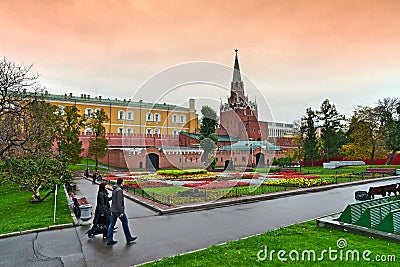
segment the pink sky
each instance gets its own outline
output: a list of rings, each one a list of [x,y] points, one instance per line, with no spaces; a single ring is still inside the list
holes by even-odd
[[[98,0],[88,1],[0,0],[0,56],[19,63],[34,64],[34,70],[41,75],[41,84],[52,93],[85,93],[106,97],[133,98],[140,85],[153,75],[168,67],[191,61],[207,61],[233,66],[234,49],[238,48],[241,69],[258,87],[269,103],[275,120],[290,122],[304,114],[307,107],[317,109],[325,98],[330,99],[343,114],[350,115],[357,105],[372,105],[381,97],[397,97],[400,85],[400,1],[394,0],[327,0],[237,1],[193,0],[159,1]],[[175,104],[183,103],[188,97],[209,98],[216,102],[226,99],[227,92],[207,89],[199,90],[194,86],[164,99]],[[160,92],[147,92],[140,97],[147,101],[156,100]],[[230,84],[231,75],[226,75],[226,87]],[[197,91],[208,92],[207,97]]]

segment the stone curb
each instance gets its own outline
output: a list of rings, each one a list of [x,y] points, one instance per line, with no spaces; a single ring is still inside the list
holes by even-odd
[[[54,225],[46,227],[28,230],[3,234],[0,234],[0,239],[16,236],[20,235],[33,233],[37,233],[45,231],[60,229],[75,227],[76,225],[72,224],[74,223],[70,223],[68,224],[64,224]]]

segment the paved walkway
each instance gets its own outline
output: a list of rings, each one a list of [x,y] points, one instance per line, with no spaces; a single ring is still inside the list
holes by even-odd
[[[213,245],[261,233],[273,229],[290,225],[340,211],[344,209],[348,203],[354,202],[354,192],[358,190],[366,190],[369,186],[400,182],[400,177],[391,180],[330,190],[252,203],[195,212],[159,216],[157,213],[126,199],[126,211],[133,234],[138,236],[137,242],[125,244],[121,223],[117,221],[118,231],[114,235],[118,243],[113,246],[107,246],[105,241],[99,236],[90,239],[84,234],[90,226],[84,226],[22,235],[8,238],[0,239],[0,266],[129,266],[155,260],[164,257],[204,248]],[[87,180],[80,178],[77,182],[77,195],[86,197],[90,203],[95,204],[97,187]]]

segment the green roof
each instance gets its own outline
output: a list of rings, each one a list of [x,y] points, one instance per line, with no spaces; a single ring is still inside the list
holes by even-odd
[[[97,104],[116,105],[120,106],[133,107],[138,107],[158,109],[179,110],[188,111],[190,108],[180,107],[180,106],[163,103],[164,104],[158,103],[154,103],[139,101],[132,101],[124,99],[124,100],[105,98],[92,97],[90,98],[86,97],[65,95],[49,94],[41,94],[45,99],[49,99],[59,101],[64,101],[76,103],[84,103],[82,102]]]
[[[231,150],[248,151],[251,149],[264,148],[265,150],[272,151],[279,151],[281,146],[277,146],[269,142],[265,141],[239,141],[229,146],[224,146],[220,149],[223,150]]]

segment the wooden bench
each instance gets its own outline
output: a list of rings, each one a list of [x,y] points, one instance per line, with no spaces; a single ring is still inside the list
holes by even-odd
[[[384,186],[383,194],[384,192],[385,196],[387,192],[387,196],[390,196],[392,192],[393,193],[394,193],[396,197],[397,195],[397,189],[398,185],[396,184],[392,184]]]
[[[394,193],[396,197],[397,196],[398,186],[397,184],[392,184],[388,185],[375,187],[370,187],[368,193],[369,199],[373,199],[375,195],[382,195],[382,197],[386,196],[386,193],[389,197],[391,193]]]
[[[296,168],[282,168],[281,167],[280,172],[296,172]]]
[[[374,199],[374,196],[377,195],[382,195],[383,198],[385,196],[384,191],[384,186],[380,186],[378,187],[370,187],[368,193],[369,199]]]
[[[65,184],[67,191],[68,192],[75,191],[76,189],[76,184],[72,182],[68,182]]]
[[[396,173],[396,169],[394,168],[367,168],[365,172],[367,174],[387,174],[394,175]]]

